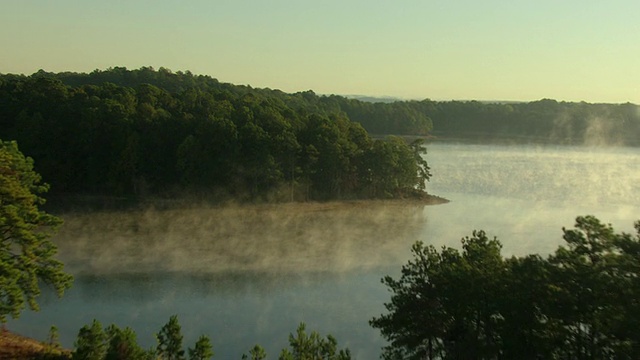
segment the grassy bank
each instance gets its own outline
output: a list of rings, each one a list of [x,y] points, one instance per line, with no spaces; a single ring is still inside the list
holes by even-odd
[[[49,360],[60,359],[71,359],[71,351],[62,349],[57,346],[13,333],[3,328],[0,331],[0,359],[11,359],[15,360],[30,359],[45,359]]]

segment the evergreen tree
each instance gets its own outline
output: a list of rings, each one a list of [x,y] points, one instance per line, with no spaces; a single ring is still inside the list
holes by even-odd
[[[107,349],[107,334],[105,333],[101,324],[98,320],[94,319],[91,324],[83,326],[79,331],[75,344],[75,350],[72,356],[73,360],[103,360],[105,357]]]
[[[162,359],[169,360],[184,360],[183,340],[183,336],[181,332],[181,327],[178,321],[177,315],[172,315],[169,320],[156,335],[158,344],[157,347],[157,356]]]
[[[105,360],[140,360],[145,358],[147,354],[138,344],[136,338],[136,333],[131,328],[127,327],[125,329],[121,329],[114,325],[108,327],[106,332],[109,339]]]
[[[210,340],[207,336],[203,335],[197,340],[193,349],[191,348],[188,349],[189,359],[192,360],[207,360],[211,359],[214,355],[213,348],[211,344]]]
[[[266,359],[266,352],[263,347],[259,345],[255,345],[249,352],[249,356],[248,357],[245,353],[242,357],[243,360],[262,360]]]
[[[290,349],[283,349],[279,358],[281,360],[299,360],[316,359],[339,360],[351,360],[350,349],[337,350],[337,341],[332,335],[328,335],[326,338],[322,338],[318,332],[314,331],[307,335],[305,323],[301,323],[298,327],[295,335],[290,333],[289,338]]]
[[[33,160],[20,152],[16,142],[0,141],[0,322],[5,323],[7,314],[17,319],[27,304],[31,310],[38,310],[37,298],[40,294],[39,282],[51,285],[60,297],[71,285],[73,277],[63,271],[63,264],[54,257],[58,249],[49,239],[61,224],[62,220],[39,209],[45,201],[40,195],[48,190],[48,185],[42,182],[40,175],[33,170]]]

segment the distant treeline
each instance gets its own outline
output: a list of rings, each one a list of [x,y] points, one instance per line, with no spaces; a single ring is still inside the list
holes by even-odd
[[[220,83],[210,77],[166,70],[114,68],[89,74],[65,73],[54,74],[41,71],[30,76],[0,74],[0,140],[17,140],[22,152],[35,159],[35,168],[52,187],[52,194],[69,194],[160,196],[190,193],[194,195],[245,200],[312,200],[398,197],[412,195],[423,189],[429,176],[427,164],[421,156],[425,149],[418,144],[410,145],[397,136],[375,141],[360,124],[351,121],[342,107],[344,101],[388,125],[391,113],[405,118],[416,116],[412,131],[381,127],[378,131],[386,133],[427,133],[430,128],[428,118],[415,112],[406,104],[370,104],[335,96],[323,97],[307,92],[288,94],[279,91]],[[395,121],[400,127],[408,121]]]
[[[64,84],[75,87],[86,85],[101,85],[105,83],[112,83],[120,86],[136,88],[144,84],[150,84],[173,94],[180,94],[186,91],[195,89],[206,92],[223,92],[241,96],[252,94],[262,97],[273,98],[295,111],[324,114],[345,113],[351,120],[359,123],[371,134],[427,135],[432,130],[432,123],[424,107],[420,106],[418,101],[388,101],[380,102],[366,101],[334,95],[324,96],[317,96],[312,90],[291,94],[285,93],[279,90],[263,89],[220,82],[208,76],[194,75],[190,71],[174,73],[167,69],[162,67],[156,71],[150,67],[144,67],[137,70],[128,70],[123,67],[116,67],[103,71],[97,70],[91,73],[47,73],[43,71],[33,74],[51,77],[61,80]]]
[[[232,92],[237,94],[256,93],[278,98],[288,106],[297,110],[304,109],[313,113],[345,113],[351,120],[359,123],[371,134],[383,135],[387,134],[404,135],[433,135],[437,137],[474,139],[478,140],[499,139],[518,141],[583,144],[640,145],[640,106],[633,104],[592,104],[584,102],[560,102],[549,99],[527,102],[434,101],[427,99],[420,101],[392,101],[388,98],[373,98],[363,97],[349,98],[335,95],[319,96],[310,91],[290,95],[277,90],[261,89],[222,83],[206,76],[193,76],[190,72],[174,73],[161,67],[157,72],[150,68],[129,71],[124,68],[114,68],[106,71],[95,71],[90,74],[66,73],[54,74],[67,85],[77,86],[87,84],[98,85],[107,82],[134,88],[145,83],[149,83],[173,93],[178,93],[190,88],[196,87],[204,90],[213,88]]]
[[[481,140],[495,138],[510,139],[516,141],[530,141],[566,144],[609,145],[640,145],[640,106],[631,103],[619,104],[598,104],[567,102],[559,102],[547,99],[525,103],[484,103],[476,101],[462,101],[436,102],[427,100],[420,102],[420,106],[433,121],[433,132],[435,136],[470,138]]]
[[[640,108],[633,104],[596,104],[559,102],[547,99],[526,103],[485,103],[474,101],[420,101],[368,102],[335,95],[317,95],[312,91],[289,94],[281,91],[222,83],[211,77],[148,67],[132,70],[117,67],[89,73],[49,73],[42,70],[32,75],[0,75],[0,140],[17,140],[22,151],[36,160],[36,168],[52,186],[52,193],[80,193],[120,195],[154,195],[185,191],[251,199],[272,197],[297,200],[318,199],[395,197],[422,187],[429,171],[420,156],[420,146],[409,146],[397,138],[387,141],[373,140],[369,135],[405,135],[473,139],[481,141],[494,139],[562,143],[637,145],[640,138]]]

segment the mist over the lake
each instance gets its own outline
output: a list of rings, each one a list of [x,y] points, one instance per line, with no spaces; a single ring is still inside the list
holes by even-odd
[[[460,247],[460,239],[479,228],[503,242],[503,256],[552,253],[562,243],[562,227],[571,228],[577,215],[593,214],[619,231],[631,232],[638,213],[637,196],[640,185],[640,174],[635,168],[638,149],[629,147],[593,147],[527,144],[467,144],[452,142],[429,143],[427,158],[434,174],[426,190],[452,201],[446,204],[427,206],[423,204],[386,201],[260,205],[205,206],[200,203],[156,206],[124,211],[64,212],[65,224],[55,238],[61,258],[77,280],[62,301],[45,292],[41,313],[25,313],[19,320],[10,322],[11,328],[45,338],[48,323],[60,326],[63,344],[71,346],[78,328],[96,318],[105,323],[132,326],[139,334],[141,345],[154,345],[153,335],[172,314],[178,314],[185,332],[185,341],[192,342],[202,333],[210,334],[218,357],[238,357],[257,342],[266,347],[268,354],[277,354],[299,322],[304,321],[310,329],[333,334],[343,346],[349,347],[357,359],[377,358],[384,343],[378,332],[368,326],[368,319],[383,312],[389,294],[379,279],[386,275],[396,276],[410,255],[410,247],[417,239],[436,246]]]
[[[147,208],[143,210],[109,211],[94,213],[69,213],[65,215],[65,225],[56,238],[62,258],[73,273],[111,274],[116,273],[177,272],[200,273],[235,272],[247,271],[277,273],[335,272],[367,269],[387,264],[394,264],[404,258],[408,243],[398,239],[418,239],[424,222],[421,211],[424,205],[412,203],[374,201],[364,202],[288,204],[270,205],[195,206],[166,209]]]

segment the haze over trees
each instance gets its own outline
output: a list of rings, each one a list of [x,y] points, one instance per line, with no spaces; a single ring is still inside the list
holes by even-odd
[[[476,101],[460,101],[438,102],[426,100],[420,104],[433,122],[433,134],[437,136],[463,138],[481,140],[496,138],[514,141],[543,142],[562,144],[611,145],[640,145],[640,106],[631,103],[619,104],[599,104],[560,102],[550,99],[541,100],[525,103],[483,103]]]

